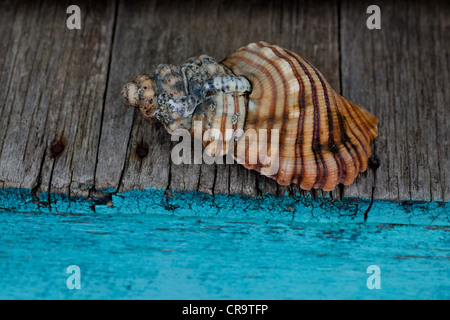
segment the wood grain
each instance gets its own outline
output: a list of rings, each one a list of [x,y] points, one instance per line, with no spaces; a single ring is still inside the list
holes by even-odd
[[[449,119],[443,115],[449,111],[449,5],[436,1],[426,2],[381,2],[382,30],[368,30],[366,25],[368,1],[272,1],[153,1],[81,2],[82,30],[67,30],[65,10],[69,4],[46,1],[42,3],[5,1],[0,4],[0,31],[2,35],[0,46],[0,187],[32,189],[36,192],[63,193],[73,196],[87,196],[126,190],[152,188],[167,190],[197,191],[208,194],[243,194],[251,196],[282,195],[315,197],[329,195],[322,192],[303,192],[296,186],[282,187],[271,180],[239,165],[213,164],[173,165],[169,157],[174,143],[159,123],[143,120],[138,110],[127,107],[120,93],[122,85],[141,73],[150,73],[160,63],[180,64],[190,57],[205,53],[220,60],[241,46],[260,40],[279,45],[298,53],[316,66],[335,89],[348,99],[366,108],[379,117],[379,135],[374,144],[374,153],[369,170],[358,177],[353,185],[333,191],[332,196],[397,200],[448,200],[450,194],[449,167]],[[65,148],[57,156],[51,147],[60,142]],[[138,155],[138,149],[147,154],[143,157]]]
[[[24,2],[18,3],[12,2],[2,3],[0,31],[4,36],[0,50],[2,70],[0,84],[1,118],[0,177],[5,187],[35,189],[42,191],[87,196],[93,187],[97,156],[98,142],[107,76],[114,17],[114,6],[104,1],[80,3],[82,18],[82,30],[69,30],[66,26],[66,9],[68,5],[61,2]],[[57,157],[52,150],[52,146],[59,142],[65,147]]]
[[[444,83],[449,80],[449,24],[450,4],[436,1],[424,2],[397,1],[393,2],[379,2],[382,13],[382,30],[374,30],[354,27],[365,24],[365,16],[361,14],[361,7],[368,7],[371,1],[359,2],[343,1],[341,9],[341,59],[343,95],[366,108],[379,117],[379,135],[375,142],[375,152],[380,165],[377,171],[374,197],[378,199],[441,200],[448,201],[450,194],[450,182],[448,174],[450,149],[449,138],[450,123],[445,114],[449,112],[450,90]],[[355,184],[345,189],[348,196],[369,196],[371,192],[370,185],[360,178]],[[373,175],[373,171],[368,170],[368,181]]]

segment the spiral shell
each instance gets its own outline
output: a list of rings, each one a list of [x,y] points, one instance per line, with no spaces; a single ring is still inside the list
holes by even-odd
[[[241,48],[224,60],[223,64],[229,68],[237,75],[246,77],[252,84],[252,93],[250,94],[246,121],[244,130],[265,128],[269,131],[275,128],[280,130],[279,155],[279,171],[270,177],[282,185],[297,183],[303,189],[320,188],[324,190],[332,190],[338,183],[351,184],[359,172],[366,170],[368,157],[370,157],[370,143],[377,135],[377,118],[362,108],[346,100],[334,91],[316,68],[296,54],[282,48],[262,42]],[[242,159],[236,159],[247,168],[260,171],[261,163],[250,165]]]
[[[280,185],[299,184],[302,189],[320,188],[327,191],[332,190],[339,183],[346,185],[351,184],[359,173],[366,170],[371,151],[370,143],[377,135],[377,118],[366,110],[346,100],[333,90],[317,69],[298,55],[280,47],[260,41],[241,48],[220,63],[207,56],[192,59],[180,67],[161,65],[151,76],[141,75],[125,86],[123,93],[131,105],[139,107],[145,117],[157,117],[171,133],[179,127],[194,131],[193,123],[201,123],[203,141],[207,151],[212,155],[222,155],[232,150],[237,162],[276,180]],[[254,132],[256,136],[249,140],[246,132]],[[241,154],[235,150],[245,150]]]

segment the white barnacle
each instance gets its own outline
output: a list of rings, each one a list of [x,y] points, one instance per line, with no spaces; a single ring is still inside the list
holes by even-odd
[[[241,77],[230,75],[218,75],[204,85],[205,90],[208,91],[214,90],[219,91],[226,93],[239,91],[240,92],[251,91],[251,86],[249,81],[245,77]]]
[[[183,96],[179,98],[174,100],[175,99],[170,99],[168,102],[172,110],[172,112],[176,112],[177,113],[182,117],[184,118],[190,116],[194,111],[197,105],[197,100],[195,97],[191,96]]]
[[[220,77],[216,77],[213,79],[213,83],[216,90],[221,90],[222,88],[222,78]]]
[[[231,119],[231,122],[233,125],[237,123],[239,118],[239,112],[237,112],[234,114],[233,115]]]

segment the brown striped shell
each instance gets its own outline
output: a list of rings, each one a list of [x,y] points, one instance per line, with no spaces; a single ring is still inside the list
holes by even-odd
[[[333,90],[317,69],[298,55],[280,47],[260,41],[241,48],[220,63],[209,57],[202,56],[179,67],[162,65],[151,76],[141,75],[133,82],[126,85],[123,93],[131,105],[139,107],[145,117],[157,117],[171,133],[179,127],[194,131],[193,123],[201,123],[204,145],[210,155],[223,155],[231,149],[237,162],[249,169],[256,170],[277,181],[280,185],[299,184],[302,189],[320,188],[327,191],[332,190],[338,183],[351,184],[359,173],[366,170],[371,151],[370,143],[377,135],[377,118],[364,109],[346,100]]]
[[[279,153],[279,169],[277,173],[270,176],[282,185],[297,183],[303,189],[320,188],[324,190],[333,190],[338,183],[351,184],[359,172],[365,171],[371,151],[370,143],[377,135],[377,118],[364,109],[346,100],[333,90],[317,69],[298,55],[280,47],[260,42],[241,48],[221,62],[237,75],[246,77],[252,84],[252,88],[244,131],[251,128],[258,129],[264,128],[270,130],[275,128],[280,130]],[[250,165],[243,159],[236,159],[247,168],[261,171],[262,163]]]

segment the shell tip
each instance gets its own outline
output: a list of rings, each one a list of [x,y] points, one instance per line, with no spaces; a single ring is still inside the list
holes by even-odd
[[[139,104],[139,91],[138,93],[139,88],[137,84],[133,82],[130,82],[123,86],[121,93],[125,98],[130,106],[137,107]]]

